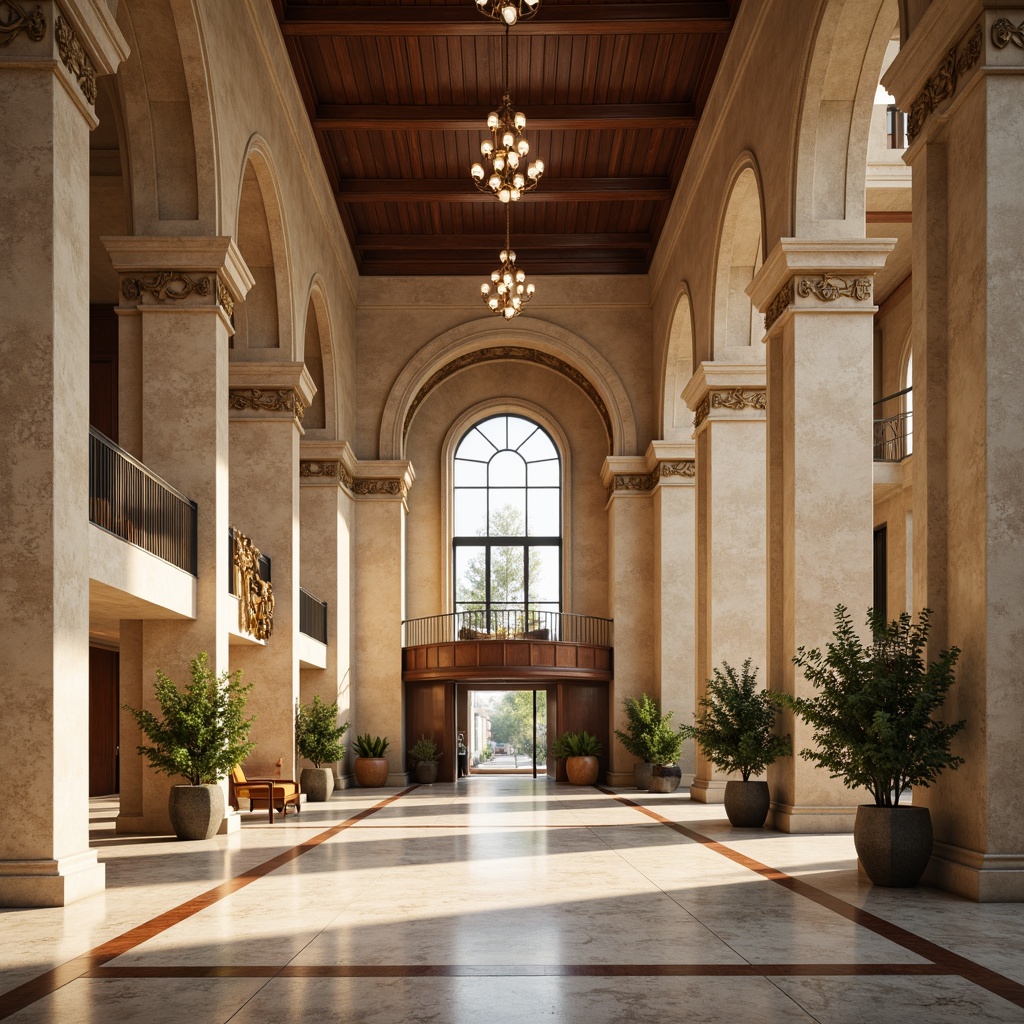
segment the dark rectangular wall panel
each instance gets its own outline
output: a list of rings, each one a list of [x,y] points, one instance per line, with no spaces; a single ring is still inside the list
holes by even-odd
[[[114,794],[119,791],[118,757],[119,731],[119,652],[94,647],[90,647],[89,680],[89,796]]]

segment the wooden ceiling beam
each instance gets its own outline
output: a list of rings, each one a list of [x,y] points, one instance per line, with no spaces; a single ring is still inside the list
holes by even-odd
[[[335,196],[339,203],[360,204],[370,203],[407,204],[454,203],[458,204],[493,203],[495,197],[480,192],[474,187],[467,171],[465,179],[364,179],[343,181],[336,187]],[[660,177],[614,178],[570,179],[544,178],[536,190],[521,200],[527,204],[560,202],[660,202],[672,199],[672,192],[669,179]]]
[[[383,104],[350,105],[320,104],[312,124],[316,131],[379,131],[438,132],[455,130],[484,131],[488,110],[485,105],[446,106]],[[529,111],[526,134],[533,130],[626,129],[658,129],[695,127],[699,121],[692,103],[602,104],[523,105]]]
[[[532,258],[527,268],[529,280],[536,280],[538,276],[568,274],[646,274],[648,269],[647,255],[623,254],[619,256],[612,254],[595,259],[585,257],[561,256],[557,258]],[[425,260],[402,260],[365,258],[361,263],[360,273],[369,276],[470,276],[483,280],[492,268],[489,264],[483,265],[477,260],[463,260],[453,257]]]
[[[672,2],[588,4],[562,4],[546,0],[537,17],[519,23],[514,30],[517,35],[678,34],[728,33],[732,26],[729,3],[721,0],[679,0]],[[355,3],[332,7],[289,3],[280,22],[284,36],[454,36],[495,34],[501,28],[475,11],[469,2],[458,6],[412,5],[376,6]]]
[[[354,241],[354,248],[362,252],[373,251],[390,251],[420,255],[427,252],[465,253],[471,251],[493,254],[495,258],[502,245],[502,238],[496,232],[479,235],[357,234]],[[513,249],[524,252],[580,250],[589,251],[608,249],[647,250],[653,243],[649,233],[564,233],[521,233],[518,238],[514,229],[512,233]]]

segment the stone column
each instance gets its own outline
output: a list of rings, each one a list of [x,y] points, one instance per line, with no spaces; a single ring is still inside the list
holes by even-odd
[[[158,668],[181,686],[189,681],[189,662],[205,650],[210,668],[218,673],[228,670],[228,633],[230,625],[228,543],[228,350],[233,306],[249,289],[253,281],[234,242],[228,237],[118,237],[103,240],[120,277],[119,333],[122,362],[135,369],[122,380],[121,406],[129,411],[124,446],[198,505],[196,615],[193,621],[158,619],[123,621],[121,631],[121,702],[160,713],[153,691]],[[119,832],[165,834],[170,830],[167,803],[169,788],[183,780],[155,774],[134,751],[142,737],[132,717],[121,711],[121,801],[116,827]],[[225,829],[238,827],[230,817]]]
[[[89,133],[95,126],[96,75],[113,73],[128,50],[105,4],[82,1],[57,5],[45,2],[7,9],[0,36],[0,191],[4,197],[0,231],[0,397],[14,427],[6,436],[0,487],[1,540],[4,583],[0,587],[0,616],[4,623],[4,662],[0,680],[3,733],[0,756],[4,779],[18,791],[17,811],[0,833],[0,906],[61,906],[104,889],[104,869],[89,846],[88,823],[89,590],[88,537],[88,329]]]
[[[963,650],[943,717],[968,723],[953,747],[966,761],[956,773],[946,772],[932,788],[914,791],[914,803],[930,806],[936,843],[925,880],[978,901],[1024,900],[1024,815],[1018,786],[1020,737],[1024,730],[1024,706],[1020,700],[1021,620],[1020,582],[1024,575],[1024,456],[1019,435],[1024,412],[1024,334],[1020,314],[1020,280],[1024,257],[1024,200],[1019,185],[1024,133],[1024,4],[934,0],[887,73],[887,85],[910,116],[911,144],[904,159],[913,167],[914,538],[913,565],[914,608],[932,607],[931,656],[953,643]]]
[[[270,558],[274,604],[272,636],[259,642],[238,627],[230,653],[231,670],[241,669],[243,681],[255,684],[249,696],[249,708],[257,716],[250,737],[257,745],[249,759],[264,769],[281,760],[281,777],[295,778],[294,712],[299,692],[299,450],[302,414],[311,402],[316,389],[303,363],[232,362],[229,369],[230,449],[230,524]]]
[[[610,692],[610,735],[627,727],[623,703],[627,697],[638,698],[644,691],[657,697],[655,670],[654,576],[652,534],[651,472],[644,457],[608,457],[603,465],[602,480],[610,492],[607,505],[609,549],[609,614],[614,622],[614,677]],[[607,784],[614,786],[632,786],[635,759],[613,738]]]
[[[815,692],[791,662],[798,646],[823,647],[832,636],[835,606],[845,604],[861,629],[872,601],[873,533],[872,455],[873,279],[895,243],[887,239],[850,239],[834,242],[781,239],[747,290],[756,306],[766,313],[768,384],[768,680],[771,688],[804,696]],[[865,799],[798,756],[779,761],[769,771],[775,827],[792,832],[852,831],[855,807]],[[795,750],[812,745],[809,727],[787,715],[782,718]]]
[[[353,736],[366,733],[388,737],[389,785],[400,786],[408,781],[405,769],[406,738],[404,734],[403,694],[401,672],[402,627],[405,605],[405,534],[408,491],[414,480],[412,464],[406,461],[358,462],[351,490],[356,497],[353,578],[353,692],[355,697],[352,715]]]
[[[340,722],[352,722],[351,659],[351,547],[354,507],[351,489],[356,458],[347,442],[316,441],[300,443],[300,558],[302,586],[316,598],[328,602],[328,635],[325,668],[300,668],[300,699],[309,704],[317,694],[326,703],[338,702]],[[343,765],[351,765],[351,742],[355,734],[350,732],[345,735],[346,755]],[[343,781],[348,773],[339,765],[340,776]]]
[[[702,696],[715,667],[727,662],[738,671],[748,657],[759,670],[762,684],[766,678],[766,573],[765,364],[705,362],[701,363],[682,394],[689,408],[695,409],[696,468],[696,697]],[[722,802],[727,776],[716,770],[698,749],[691,798],[703,802]]]

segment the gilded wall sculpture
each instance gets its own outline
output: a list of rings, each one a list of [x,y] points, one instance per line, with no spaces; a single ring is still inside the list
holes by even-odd
[[[233,555],[235,592],[239,600],[239,629],[261,640],[269,640],[273,631],[274,599],[272,585],[269,580],[262,580],[259,565],[261,554],[249,538],[235,530]]]

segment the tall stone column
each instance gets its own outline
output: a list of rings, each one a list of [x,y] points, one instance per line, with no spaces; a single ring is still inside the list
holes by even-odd
[[[272,636],[259,643],[239,636],[230,653],[231,670],[241,669],[243,682],[254,684],[248,707],[256,717],[250,737],[257,745],[250,759],[263,766],[281,761],[281,776],[295,778],[294,712],[299,692],[299,603],[300,567],[299,450],[302,414],[311,402],[316,388],[302,363],[239,362],[230,364],[230,524],[270,558],[274,603]]]
[[[408,491],[415,479],[412,464],[406,461],[358,462],[351,488],[356,498],[353,579],[353,691],[355,698],[352,715],[352,733],[386,736],[390,745],[387,754],[389,766],[388,786],[406,784],[403,696],[401,669],[402,628],[405,606],[405,535]]]
[[[754,304],[766,314],[768,385],[768,678],[771,688],[806,697],[815,691],[791,662],[798,646],[823,647],[832,636],[835,606],[845,604],[861,629],[873,596],[872,390],[873,372],[873,278],[895,243],[887,239],[851,239],[833,242],[781,239],[748,289]],[[856,805],[865,799],[802,758],[791,756],[768,769],[775,826],[789,832],[852,831]],[[782,717],[796,750],[813,745],[808,727],[788,714]]]
[[[89,133],[96,125],[96,75],[113,73],[128,50],[105,4],[82,1],[57,5],[46,2],[9,9],[0,36],[0,173],[3,213],[0,223],[0,397],[17,427],[7,433],[0,483],[0,551],[4,568],[0,600],[5,639],[0,689],[3,729],[0,758],[4,778],[18,790],[18,819],[0,830],[0,906],[60,906],[104,889],[104,869],[88,844],[88,718],[89,695],[88,432],[88,300]]]
[[[1019,434],[1024,413],[1024,333],[1020,313],[1020,280],[1024,257],[1024,201],[1019,184],[1024,135],[1024,4],[933,0],[887,74],[886,83],[909,116],[912,141],[904,159],[913,167],[914,608],[932,607],[931,656],[953,643],[963,650],[943,717],[968,723],[953,747],[966,761],[956,773],[946,772],[931,789],[914,791],[914,803],[930,807],[936,841],[926,881],[980,901],[1024,900],[1024,809],[1019,798],[1019,752],[1024,716],[1021,694],[1021,581],[1024,577],[1024,455]]]
[[[657,696],[655,682],[655,642],[652,525],[651,472],[644,458],[610,457],[605,460],[602,475],[603,484],[609,488],[608,515],[609,614],[614,622],[614,677],[610,695],[611,734],[627,727],[623,702],[627,697],[637,698],[644,692]],[[635,760],[617,740],[613,740],[607,782],[613,786],[632,786]]]
[[[689,408],[695,409],[696,467],[696,697],[703,696],[714,668],[726,661],[738,671],[748,657],[759,668],[762,685],[766,677],[766,491],[765,436],[766,379],[764,363],[701,363],[682,394]],[[703,802],[722,802],[727,776],[715,769],[698,748],[691,798]]]
[[[105,238],[105,244],[120,278],[119,332],[122,363],[132,369],[122,377],[121,407],[126,411],[124,447],[197,504],[196,618],[189,621],[161,619],[123,621],[121,629],[121,702],[160,713],[153,691],[158,668],[181,686],[189,681],[189,661],[206,651],[210,668],[218,673],[228,670],[229,600],[229,567],[227,555],[229,481],[228,410],[228,352],[233,304],[244,297],[253,280],[231,238],[143,237]],[[121,711],[120,812],[116,823],[117,831],[165,834],[171,829],[166,805],[170,787],[183,781],[154,773],[133,750],[143,740],[132,717]]]

